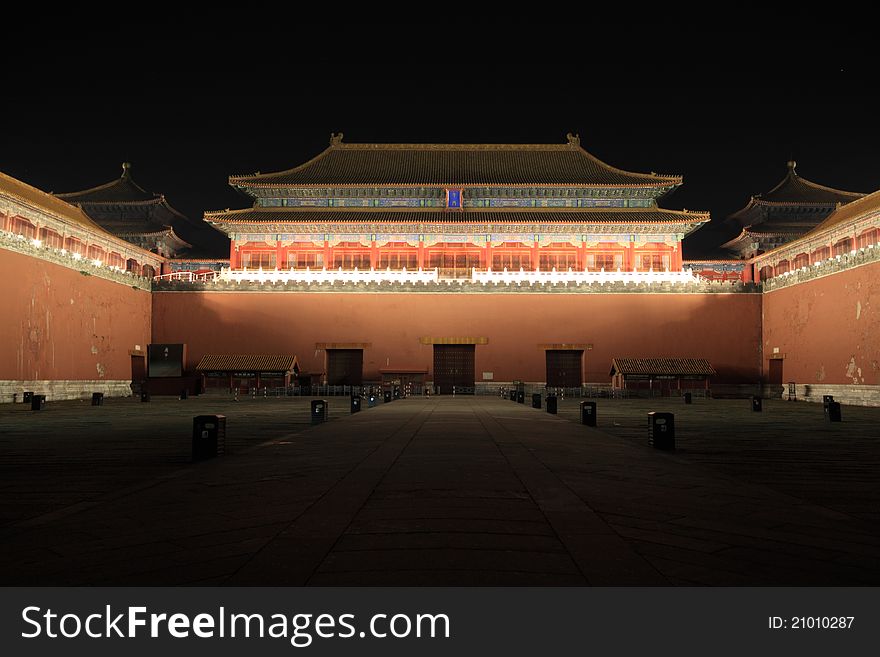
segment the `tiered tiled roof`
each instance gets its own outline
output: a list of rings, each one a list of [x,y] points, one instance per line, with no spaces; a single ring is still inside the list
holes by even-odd
[[[799,176],[796,171],[796,162],[789,160],[787,173],[783,180],[768,192],[751,197],[747,205],[727,218],[729,222],[741,228],[741,233],[721,246],[747,256],[754,248],[765,249],[767,239],[783,239],[788,241],[806,233],[817,226],[835,209],[863,197],[862,193],[840,190],[815,183]]]
[[[174,244],[178,250],[191,247],[186,238],[181,236],[190,234],[193,227],[187,218],[169,205],[163,195],[146,191],[132,179],[130,163],[123,163],[123,172],[120,178],[92,188],[76,192],[56,194],[57,197],[80,207],[108,231],[124,239],[139,238],[166,238]]]
[[[235,176],[230,177],[230,184],[239,187],[277,187],[323,185],[466,185],[470,184],[485,185],[523,184],[544,185],[562,184],[585,185],[673,187],[681,184],[682,177],[627,172],[604,163],[580,147],[579,138],[570,135],[567,144],[409,144],[343,143],[341,134],[332,138],[330,146],[310,161],[291,169],[275,173]]]
[[[846,204],[864,196],[863,193],[845,191],[818,184],[799,176],[796,172],[796,162],[790,160],[787,164],[788,170],[783,180],[768,192],[753,196],[745,207],[729,216],[728,220],[737,222],[744,227],[754,227],[767,219],[767,210],[773,207],[782,207],[827,208],[826,212],[841,204]],[[809,227],[816,225],[815,220]]]
[[[56,196],[70,203],[82,204],[87,203],[130,203],[159,202],[163,199],[162,195],[146,191],[131,178],[131,164],[126,162],[123,166],[123,173],[121,177],[110,182],[91,188],[82,191],[57,194]]]
[[[618,373],[623,374],[671,376],[710,376],[717,373],[706,359],[684,358],[613,358],[611,372],[612,376]]]
[[[810,203],[825,204],[848,203],[863,196],[865,194],[840,190],[810,181],[796,174],[796,162],[789,160],[787,175],[779,184],[768,192],[755,197],[757,201],[765,203],[790,203],[801,204]]]

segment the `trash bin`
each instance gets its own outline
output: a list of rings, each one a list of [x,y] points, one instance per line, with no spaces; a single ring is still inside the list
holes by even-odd
[[[95,392],[92,394],[91,405],[94,406],[99,406],[103,405],[103,400],[104,394],[100,392]]]
[[[151,400],[150,393],[146,391],[142,391],[140,397],[140,401],[143,402],[150,402]]]
[[[392,402],[393,399],[391,390],[385,390],[383,394],[383,401],[384,403],[388,403]]]
[[[542,395],[539,393],[532,393],[532,408],[536,409],[540,409],[542,404]]]
[[[692,394],[691,392],[687,392],[685,393],[684,394],[684,403],[687,404],[692,404]]]
[[[762,412],[762,398],[759,396],[751,396],[751,406],[753,412]]]
[[[554,395],[548,395],[546,399],[546,412],[553,414],[557,414],[557,397]]]
[[[353,414],[361,411],[361,404],[362,400],[360,395],[352,395],[351,398],[350,412]]]
[[[597,425],[597,403],[593,401],[583,401],[580,403],[581,417],[581,421],[583,425],[594,427]]]
[[[518,391],[516,397],[517,402],[521,404],[525,404],[525,395],[524,391]]]
[[[39,394],[32,394],[30,399],[31,403],[31,410],[42,410],[45,404],[46,396]]]
[[[183,390],[182,388],[179,398],[181,400],[186,400],[188,397],[188,391],[185,387]]]
[[[328,402],[325,400],[311,400],[311,424],[319,424],[325,422],[328,418]]]
[[[829,422],[842,422],[841,409],[841,403],[834,401],[829,401],[825,407],[825,415]]]
[[[222,415],[202,415],[193,417],[192,456],[192,461],[198,461],[212,458],[225,452],[226,416]]]
[[[32,391],[25,391],[22,395],[22,402],[25,403],[30,403],[34,394]]]
[[[509,394],[509,398],[512,402],[516,402],[517,400],[517,391],[515,390],[511,390]]]
[[[675,450],[674,414],[666,412],[648,412],[649,430],[649,444],[658,449],[671,450]]]

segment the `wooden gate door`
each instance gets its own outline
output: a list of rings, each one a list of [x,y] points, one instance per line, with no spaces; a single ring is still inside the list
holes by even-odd
[[[582,383],[582,364],[583,350],[546,350],[546,379],[548,387],[580,387]]]
[[[363,349],[328,349],[327,380],[328,385],[357,386],[362,385]]]
[[[473,394],[475,377],[475,345],[466,344],[464,345],[434,345],[434,384],[439,390],[439,394],[452,394],[454,386],[456,394]]]

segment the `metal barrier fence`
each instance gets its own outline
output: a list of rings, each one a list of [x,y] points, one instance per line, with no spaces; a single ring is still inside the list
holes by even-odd
[[[374,394],[381,395],[384,390],[395,388],[392,386],[376,384],[357,386],[335,386],[329,385],[264,387],[246,386],[230,389],[223,388],[222,391],[230,395],[258,397],[313,396],[350,396],[355,394],[364,395]],[[422,388],[415,386],[406,390],[407,394],[420,396],[425,392]],[[216,394],[219,390],[209,388],[206,392]]]

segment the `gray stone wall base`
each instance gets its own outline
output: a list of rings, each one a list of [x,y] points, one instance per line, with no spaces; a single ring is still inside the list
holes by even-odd
[[[52,401],[76,399],[91,399],[92,392],[102,392],[107,397],[128,397],[132,395],[131,384],[130,380],[66,380],[42,381],[0,380],[0,403],[22,402],[22,392],[28,391],[38,394],[45,394],[47,401]]]
[[[880,386],[872,385],[818,384],[796,384],[796,400],[823,403],[823,395],[832,395],[835,401],[849,405],[872,406],[880,406]],[[788,384],[780,385],[763,385],[763,395],[768,398],[788,399]]]

